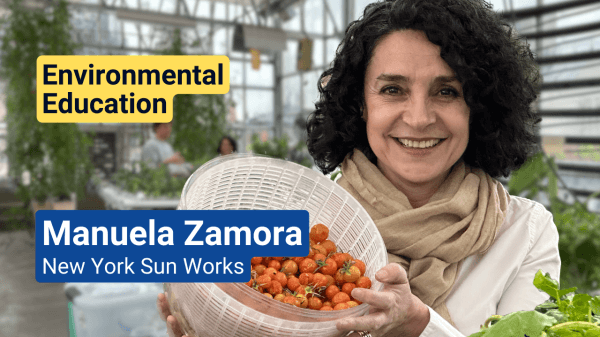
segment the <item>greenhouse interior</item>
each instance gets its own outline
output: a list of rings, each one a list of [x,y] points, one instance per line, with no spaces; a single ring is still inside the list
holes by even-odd
[[[166,325],[159,317],[155,302],[164,285],[157,283],[38,283],[35,276],[35,212],[41,210],[177,210],[187,178],[200,167],[221,155],[223,137],[227,136],[229,150],[241,154],[258,154],[290,161],[322,174],[307,148],[307,121],[320,97],[321,75],[331,67],[348,25],[363,16],[369,0],[0,0],[1,27],[0,80],[0,300],[0,337],[19,336],[167,336]],[[600,296],[600,3],[596,0],[488,0],[489,4],[529,44],[542,78],[532,110],[542,119],[535,131],[540,149],[520,169],[498,179],[510,194],[538,201],[551,212],[559,234],[559,248],[561,261],[560,282],[563,288],[571,287]],[[169,127],[147,123],[41,123],[36,120],[36,85],[40,82],[36,59],[42,55],[226,55],[229,59],[230,89],[226,94],[176,95],[173,100],[173,120]],[[175,152],[173,165],[148,166],[146,147],[163,130]],[[332,180],[336,173],[325,175]]]

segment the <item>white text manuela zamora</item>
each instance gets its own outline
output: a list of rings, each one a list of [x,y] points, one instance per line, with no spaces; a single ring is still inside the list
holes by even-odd
[[[50,245],[50,240],[55,245],[72,245],[82,246],[109,245],[118,246],[132,244],[137,246],[158,244],[163,246],[174,245],[174,236],[173,229],[167,225],[155,230],[155,219],[149,219],[149,230],[139,226],[131,228],[126,226],[118,227],[112,226],[108,228],[104,226],[91,227],[91,230],[84,226],[79,226],[71,230],[70,220],[63,220],[57,232],[50,220],[44,220],[44,245]],[[287,228],[280,226],[270,228],[262,226],[252,229],[246,226],[230,226],[222,228],[214,226],[207,227],[202,233],[203,220],[186,220],[185,225],[195,226],[185,241],[185,245],[200,245],[219,246],[224,245],[249,246],[256,245],[263,246],[271,244],[277,246],[284,240],[288,246],[301,245],[301,231],[298,227],[292,226]]]

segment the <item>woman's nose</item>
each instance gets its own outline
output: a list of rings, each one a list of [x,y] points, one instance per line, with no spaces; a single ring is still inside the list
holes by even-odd
[[[423,129],[432,124],[436,123],[436,115],[433,107],[423,98],[414,97],[410,99],[406,108],[402,115],[402,118],[405,123],[415,129],[419,130]]]

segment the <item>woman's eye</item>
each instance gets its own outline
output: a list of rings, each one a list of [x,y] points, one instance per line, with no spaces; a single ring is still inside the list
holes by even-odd
[[[397,87],[391,86],[387,86],[389,87],[384,87],[381,91],[382,93],[389,94],[396,94],[400,93],[400,89]]]
[[[440,91],[440,93],[444,96],[448,96],[457,97],[459,96],[458,91],[453,88],[445,88]]]

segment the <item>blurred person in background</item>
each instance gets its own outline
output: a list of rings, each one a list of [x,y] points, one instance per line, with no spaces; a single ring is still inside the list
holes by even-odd
[[[237,142],[230,136],[226,136],[228,135],[222,137],[219,143],[219,147],[217,149],[217,153],[222,156],[222,155],[226,155],[231,154],[237,152]]]
[[[337,321],[337,328],[353,337],[461,337],[477,332],[489,316],[531,310],[549,298],[532,284],[538,269],[558,280],[560,274],[559,237],[551,213],[538,202],[509,194],[497,179],[522,166],[537,149],[534,127],[542,119],[532,111],[531,103],[535,101],[540,78],[533,54],[526,42],[520,40],[509,25],[484,0],[387,0],[368,4],[361,18],[349,25],[330,68],[320,76],[320,98],[307,123],[308,150],[325,175],[341,167],[342,175],[337,182],[364,207],[376,224],[387,248],[389,264],[374,275],[384,286],[381,291],[353,288],[352,297],[371,306],[369,314],[361,317],[346,317]],[[171,314],[163,293],[157,298],[161,317],[167,321],[170,336],[182,336],[178,322]]]
[[[175,152],[171,144],[167,141],[171,134],[172,128],[172,122],[167,123],[153,123],[154,136],[149,141],[145,143],[142,152],[142,159],[150,168],[157,168],[161,165],[167,165],[170,173],[176,176],[189,176],[193,168],[191,164],[185,162],[184,158],[180,152]]]

